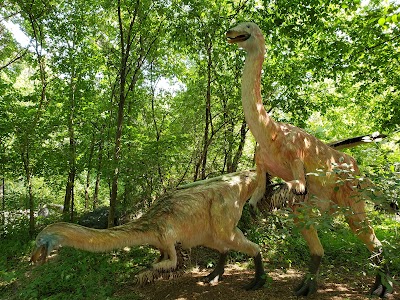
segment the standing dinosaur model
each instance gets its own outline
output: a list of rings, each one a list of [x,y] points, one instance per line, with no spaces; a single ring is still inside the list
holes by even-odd
[[[359,179],[359,171],[355,160],[350,156],[331,148],[315,137],[294,126],[277,122],[270,117],[263,106],[261,94],[261,74],[265,51],[265,42],[262,31],[256,24],[248,22],[237,25],[225,34],[229,43],[235,43],[246,51],[245,63],[242,78],[242,103],[246,121],[251,131],[259,145],[256,153],[257,179],[258,185],[250,200],[250,205],[255,208],[265,193],[267,174],[282,178],[286,183],[286,189],[297,195],[303,195],[303,202],[318,208],[322,211],[328,211],[338,207],[349,208],[350,212],[346,214],[346,218],[352,230],[366,245],[373,255],[377,264],[381,264],[381,244],[367,220],[365,209],[364,195],[359,191],[367,184]],[[299,296],[305,296],[317,292],[317,277],[324,250],[321,244],[314,226],[301,228],[301,232],[309,247],[311,254],[309,272],[294,293]],[[384,284],[385,280],[383,272],[385,267],[381,265],[381,270],[377,273],[376,280],[371,292],[382,297],[391,292],[392,288]],[[293,204],[294,213],[299,213],[298,207],[302,204]],[[317,169],[324,174],[318,176],[312,175]]]
[[[175,245],[179,244],[185,249],[201,245],[217,250],[220,254],[220,258],[214,270],[203,279],[207,282],[216,281],[222,276],[228,251],[233,250],[242,252],[254,258],[255,270],[254,279],[244,288],[251,290],[261,288],[265,283],[265,279],[261,253],[258,245],[248,240],[237,226],[244,204],[250,197],[257,185],[255,171],[243,171],[207,181],[206,184],[200,184],[180,190],[157,200],[143,216],[126,224],[108,229],[95,229],[64,222],[51,224],[42,230],[36,238],[36,247],[31,258],[32,262],[44,262],[52,251],[61,246],[67,246],[93,252],[103,252],[128,246],[143,245],[150,245],[160,250],[161,256],[159,260],[153,264],[151,269],[144,272],[138,276],[138,281],[142,283],[151,281],[153,277],[177,269],[178,259]]]

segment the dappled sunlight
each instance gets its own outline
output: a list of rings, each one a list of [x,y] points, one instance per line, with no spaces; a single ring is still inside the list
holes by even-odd
[[[304,273],[302,270],[292,268],[285,270],[276,269],[269,272],[268,276],[271,278],[262,289],[255,291],[245,291],[242,287],[252,279],[252,272],[247,265],[228,264],[222,279],[211,284],[202,282],[202,278],[207,275],[212,270],[195,267],[179,278],[170,281],[162,280],[155,282],[153,286],[146,286],[136,290],[147,299],[168,299],[183,300],[189,299],[254,300],[264,299],[275,300],[293,300],[298,299],[293,293],[293,288],[299,284]],[[338,278],[328,279],[322,276],[320,287],[317,293],[307,298],[313,300],[341,300],[345,299],[360,300],[371,299],[367,294],[368,288],[371,278],[365,276],[355,275],[351,278]]]

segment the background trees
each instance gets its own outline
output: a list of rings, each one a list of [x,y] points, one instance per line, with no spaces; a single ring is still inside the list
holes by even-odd
[[[135,272],[152,259],[152,252],[141,248],[118,252],[111,256],[71,251],[56,263],[32,270],[27,263],[35,232],[47,223],[62,218],[46,219],[37,217],[38,210],[63,205],[63,219],[74,221],[78,215],[102,206],[110,207],[108,225],[113,226],[116,212],[137,212],[151,204],[155,198],[180,184],[252,167],[255,143],[244,121],[240,96],[240,85],[244,56],[242,51],[226,43],[225,32],[238,22],[251,20],[259,24],[265,33],[267,50],[262,81],[264,105],[275,119],[299,126],[326,142],[379,131],[389,136],[383,141],[347,150],[356,157],[362,170],[384,191],[383,207],[389,200],[399,205],[400,167],[399,31],[400,11],[398,1],[361,0],[264,0],[169,0],[84,0],[67,1],[51,0],[4,0],[0,6],[0,250],[0,293],[11,299],[44,299],[48,297],[86,299],[132,299],[131,284]],[[304,241],[295,234],[287,215],[256,225],[245,210],[241,221],[250,239],[260,244],[266,257],[280,269],[301,266],[302,258],[308,255]],[[333,261],[321,273],[328,278],[339,265],[350,270],[351,276],[367,269],[367,250],[337,221],[322,222],[320,231],[327,255]],[[399,274],[400,264],[398,253],[398,223],[375,213],[374,224],[388,254],[394,274]],[[24,44],[11,25],[16,24],[24,33]],[[332,227],[345,238],[332,238]],[[211,264],[206,254],[204,266]]]
[[[374,145],[353,150],[365,171],[392,175],[398,171],[399,78],[398,63],[399,22],[397,2],[335,0],[327,4],[320,1],[117,1],[76,1],[72,2],[7,0],[1,8],[0,103],[1,172],[4,179],[4,210],[27,209],[31,211],[31,232],[34,227],[34,213],[40,205],[51,203],[64,204],[65,219],[73,220],[74,212],[110,204],[110,226],[116,209],[133,210],[146,206],[159,194],[181,183],[251,167],[253,163],[254,142],[244,122],[240,99],[240,80],[244,53],[226,43],[224,33],[231,25],[244,20],[254,20],[264,29],[268,49],[263,78],[263,101],[276,119],[300,126],[325,141],[330,141],[378,131],[388,134],[388,139],[378,147]],[[30,40],[29,45],[21,46],[6,25],[8,21],[18,25]]]

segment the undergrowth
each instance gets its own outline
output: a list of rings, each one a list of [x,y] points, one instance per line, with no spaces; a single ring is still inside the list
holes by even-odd
[[[61,249],[55,257],[51,258],[49,262],[41,266],[30,266],[29,257],[35,243],[29,236],[24,223],[21,223],[7,230],[7,235],[3,232],[0,247],[0,300],[18,300],[55,299],[59,300],[68,299],[87,299],[106,300],[141,299],[130,290],[128,295],[120,291],[134,284],[134,275],[153,262],[158,253],[147,247],[136,247],[104,254],[92,253],[66,248]],[[262,248],[266,271],[278,268],[284,270],[294,268],[303,270],[307,268],[309,253],[307,245],[288,217],[274,215],[261,222],[246,221],[247,216],[245,211],[243,220],[240,225],[249,239],[259,244]],[[335,219],[329,224],[319,228],[319,235],[325,250],[325,254],[320,275],[327,277],[340,274],[343,270],[360,274],[364,273],[372,275],[375,271],[369,259],[370,254],[366,248],[354,235],[343,220]],[[400,258],[399,254],[400,236],[400,223],[387,216],[376,213],[373,220],[373,225],[379,238],[383,244],[385,252],[385,259],[390,263],[392,275],[398,280],[400,273]],[[243,262],[249,260],[247,256],[234,251],[230,256],[230,262]],[[215,263],[215,256],[210,256],[207,266],[212,267]]]

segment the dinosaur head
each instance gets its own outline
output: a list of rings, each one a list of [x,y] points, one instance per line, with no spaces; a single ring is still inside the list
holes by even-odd
[[[32,253],[30,261],[35,264],[36,263],[42,264],[43,263],[47,261],[47,258],[53,250],[57,249],[61,244],[58,236],[51,234],[44,234],[40,233],[37,238],[36,241],[36,247]]]
[[[257,50],[265,52],[265,42],[263,34],[260,28],[255,23],[249,22],[245,22],[239,24],[230,30],[226,33],[227,41],[232,44],[235,43],[240,47],[248,51],[257,51]]]
[[[36,247],[31,256],[30,262],[31,262],[34,264],[38,263],[41,264],[45,262],[47,258],[47,249],[46,245],[43,245]]]

